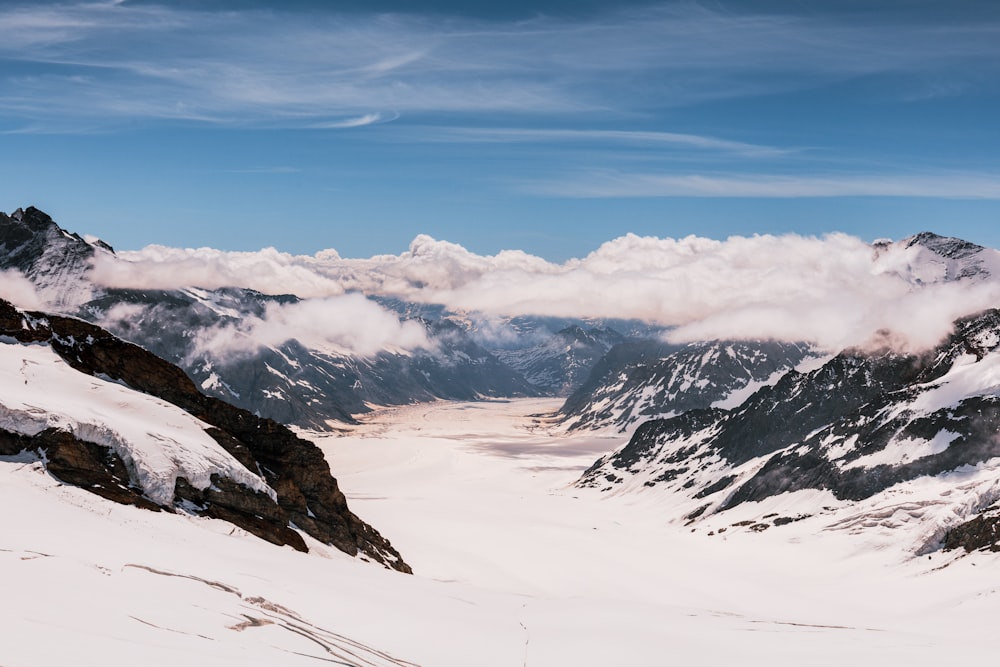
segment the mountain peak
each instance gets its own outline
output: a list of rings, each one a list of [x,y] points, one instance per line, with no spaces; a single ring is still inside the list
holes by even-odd
[[[953,259],[961,259],[975,254],[984,250],[984,247],[958,238],[941,236],[932,232],[924,231],[904,240],[905,247],[909,248],[919,246],[926,248],[943,257]]]

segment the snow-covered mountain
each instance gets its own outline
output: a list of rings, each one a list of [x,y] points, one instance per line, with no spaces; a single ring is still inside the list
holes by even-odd
[[[90,299],[94,289],[84,277],[95,252],[113,252],[112,247],[101,241],[88,242],[78,235],[67,232],[54,223],[49,216],[34,207],[18,209],[9,216],[0,211],[0,269],[19,271],[33,283],[40,297],[54,309],[71,308]]]
[[[920,285],[961,280],[974,281],[1000,275],[1000,251],[984,247],[958,238],[941,236],[930,232],[922,232],[899,242],[878,241],[874,244],[875,252],[873,260],[876,272],[894,273],[906,278],[915,285]]]
[[[619,344],[596,364],[587,380],[567,400],[559,411],[561,419],[571,429],[612,429],[621,432],[630,431],[646,420],[673,416],[691,409],[734,406],[761,387],[773,383],[789,370],[815,357],[807,345],[774,342],[728,341],[698,342],[680,346],[654,341],[639,341]]]
[[[596,327],[584,328],[578,325],[572,325],[560,330],[529,347],[519,347],[494,350],[494,354],[502,361],[519,372],[533,385],[543,390],[549,395],[564,396],[576,389],[588,376],[594,366],[611,348],[625,340],[625,336],[610,328]]]
[[[374,300],[404,317],[432,321],[447,321],[468,335],[475,343],[488,351],[504,364],[517,372],[543,396],[567,396],[585,381],[594,365],[614,346],[625,341],[635,341],[663,335],[664,327],[638,320],[598,318],[578,318],[524,315],[513,317],[486,316],[482,313],[454,312],[443,306],[434,304],[415,304],[397,299],[375,296]]]
[[[409,569],[387,540],[351,512],[319,448],[280,425],[200,393],[183,371],[150,353],[82,320],[17,309],[0,299],[0,456],[16,456],[29,452],[39,456],[51,474],[63,481],[122,504],[220,519],[271,542],[307,551],[306,537],[396,569]]]
[[[877,502],[869,518],[874,523],[892,523],[894,511],[915,513],[926,521],[922,549],[929,550],[948,543],[970,547],[996,546],[1000,487],[1000,313],[995,310],[958,321],[955,333],[934,350],[916,356],[885,349],[873,352],[846,350],[811,372],[790,371],[731,409],[713,408],[691,410],[669,419],[650,420],[639,427],[626,445],[598,460],[579,481],[580,485],[607,490],[660,487],[674,497],[680,512],[693,522],[720,514],[747,503],[757,503],[761,514],[771,507],[763,501],[798,493],[799,501],[784,502],[787,514],[758,517],[761,529],[807,515],[831,512],[838,503]]]
[[[629,341],[612,350],[594,366],[588,378],[569,397],[559,412],[562,421],[571,429],[615,430],[629,432],[645,420],[673,417],[688,410],[713,407],[733,408],[762,386],[773,384],[789,370],[809,368],[823,357],[809,345],[766,341],[695,341],[681,346],[655,341]],[[1000,274],[1000,252],[958,239],[924,232],[898,242],[880,241],[874,243],[870,270],[873,275],[890,274],[901,278],[915,290],[931,285],[951,282],[980,283]]]
[[[268,307],[300,303],[294,295],[273,296],[242,288],[163,290],[108,289],[90,283],[87,272],[95,252],[113,253],[110,245],[65,232],[46,214],[31,207],[0,217],[0,269],[12,269],[24,274],[51,308],[87,319],[182,367],[205,392],[253,412],[282,422],[312,428],[330,428],[336,422],[352,422],[354,415],[369,411],[371,405],[397,405],[436,399],[469,400],[485,397],[535,396],[545,393],[480,345],[466,329],[447,318],[413,320],[425,329],[431,347],[406,351],[388,349],[364,356],[310,346],[293,339],[240,350],[239,355],[205,349],[205,338],[228,341],[240,337],[239,324],[249,318],[265,318]]]
[[[80,309],[81,315],[183,367],[202,390],[254,412],[288,424],[323,429],[334,427],[333,420],[352,423],[356,414],[368,412],[372,405],[390,406],[437,399],[472,400],[483,397],[538,396],[539,391],[471,339],[464,331],[449,321],[418,321],[434,345],[432,350],[397,351],[387,350],[363,356],[309,346],[294,338],[252,348],[233,354],[206,349],[202,342],[207,335],[227,342],[240,336],[239,325],[248,318],[265,318],[268,305],[301,303],[295,296],[268,296],[247,289],[227,288],[209,291],[195,288],[171,291],[109,290]]]
[[[62,229],[46,213],[31,207],[0,215],[0,270],[15,270],[29,279],[47,308],[86,319],[182,367],[204,392],[261,415],[306,428],[333,428],[376,406],[402,405],[421,401],[566,395],[578,386],[607,349],[626,338],[610,327],[619,326],[633,337],[659,329],[631,321],[591,322],[569,318],[521,317],[503,321],[485,320],[473,314],[452,312],[440,305],[411,303],[383,296],[371,300],[422,330],[429,345],[405,350],[390,347],[362,355],[293,338],[253,345],[240,342],[248,336],[241,326],[247,321],[264,322],[273,312],[305,303],[295,295],[267,295],[242,287],[164,290],[108,288],[90,282],[89,269],[97,252],[114,257],[113,247],[99,240],[90,241]],[[234,343],[238,353],[223,349]]]

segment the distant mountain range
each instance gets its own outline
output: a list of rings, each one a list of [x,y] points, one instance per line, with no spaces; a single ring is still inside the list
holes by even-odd
[[[388,541],[350,511],[321,451],[283,426],[200,393],[182,370],[146,351],[82,320],[34,311],[22,311],[0,299],[0,456],[37,457],[55,478],[115,502],[151,510],[183,513],[226,521],[269,542],[308,551],[304,535],[348,553],[408,573],[409,568]]]
[[[61,228],[46,214],[32,207],[0,216],[0,269],[16,270],[27,276],[45,302],[59,311],[89,320],[183,368],[202,391],[279,422],[314,429],[332,429],[377,406],[401,405],[420,401],[565,395],[583,381],[600,356],[626,337],[598,322],[551,318],[522,318],[504,323],[506,336],[498,343],[494,332],[482,333],[477,320],[439,308],[384,298],[374,300],[407,320],[421,323],[433,348],[428,350],[399,351],[385,350],[365,357],[309,347],[296,339],[257,348],[238,355],[214,355],[198,348],[199,335],[223,330],[249,317],[264,317],[268,305],[299,303],[296,295],[268,295],[238,287],[215,289],[145,290],[106,288],[89,281],[88,270],[96,253],[114,254],[112,246],[100,241],[90,242]],[[649,334],[657,328],[623,321],[626,328]]]
[[[664,328],[637,322],[535,317],[492,318],[379,296],[367,297],[425,331],[431,349],[385,350],[365,356],[314,348],[294,338],[233,356],[215,355],[196,344],[206,332],[237,332],[241,320],[266,317],[270,307],[300,303],[296,295],[267,295],[243,288],[158,290],[108,289],[88,281],[89,264],[97,254],[114,255],[110,245],[66,232],[42,212],[31,208],[0,216],[0,269],[20,271],[56,310],[93,322],[183,368],[166,387],[152,386],[147,392],[179,405],[237,440],[254,414],[305,428],[333,429],[374,407],[441,399],[473,400],[486,397],[567,396],[556,417],[567,430],[591,429],[623,434],[629,441],[596,461],[577,484],[605,493],[658,493],[677,521],[725,530],[725,516],[740,508],[742,527],[762,531],[810,516],[825,517],[845,530],[918,521],[923,530],[916,550],[997,548],[1000,531],[1000,311],[990,310],[958,320],[949,338],[924,353],[902,352],[887,340],[830,354],[803,343],[736,339],[667,343]],[[913,290],[944,284],[981,285],[1000,277],[1000,252],[952,238],[922,233],[899,242],[872,244],[871,272],[891,274]],[[6,326],[18,341],[41,339],[76,368],[138,388],[144,387],[120,361],[92,363],[94,339],[109,340],[111,335],[78,320],[19,313],[5,305]],[[101,486],[126,495],[136,475],[116,473],[120,463],[104,461]],[[207,508],[205,488],[181,486],[170,500],[190,508]],[[372,536],[354,545],[391,566],[399,556]],[[221,407],[225,424],[214,424],[205,405],[218,397],[250,412]],[[23,429],[8,440],[7,451],[26,443]],[[163,395],[184,384],[179,399]],[[129,352],[144,365],[153,356]],[[50,452],[44,438],[30,447]],[[278,430],[282,443],[295,437]],[[293,516],[286,507],[277,522]],[[150,489],[138,490],[149,501]]]
[[[636,429],[624,446],[600,458],[580,479],[579,486],[617,493],[625,491],[666,493],[680,520],[692,525],[707,521],[726,530],[725,513],[750,503],[754,518],[739,525],[760,531],[809,516],[829,516],[832,527],[851,529],[919,523],[923,526],[918,554],[940,548],[999,549],[1000,521],[1000,310],[990,310],[956,321],[954,333],[935,348],[918,353],[900,353],[887,344],[871,349],[849,349],[831,357],[820,357],[804,346],[770,343],[696,342],[678,350],[637,345],[619,347],[600,363],[587,383],[565,403],[561,413],[571,427]],[[876,243],[875,256],[904,249],[912,261],[892,264],[916,286],[957,280],[973,284],[992,279],[1000,253],[957,239],[923,233],[896,244]],[[836,519],[845,503],[856,513],[851,520]]]
[[[661,488],[670,493],[679,512],[691,523],[750,502],[766,508],[765,499],[799,493],[799,501],[785,501],[786,512],[761,526],[778,525],[794,517],[830,513],[837,501],[861,501],[877,497],[882,504],[929,517],[931,526],[920,549],[931,550],[941,546],[996,547],[1000,525],[1000,311],[994,310],[959,321],[956,332],[938,347],[919,355],[901,354],[888,349],[875,352],[847,350],[810,372],[789,371],[772,385],[761,388],[733,409],[709,408],[689,410],[671,418],[644,421],[625,446],[601,458],[584,475],[578,484],[605,490]],[[949,480],[944,488],[926,483],[932,478]],[[826,492],[820,496],[801,493],[810,491]]]
[[[772,383],[798,365],[818,357],[807,345],[764,341],[706,341],[677,346],[655,341],[635,341],[620,343],[596,364],[586,381],[569,396],[559,414],[570,429],[612,430],[627,433],[650,419],[671,417],[693,409],[736,406],[757,389]]]

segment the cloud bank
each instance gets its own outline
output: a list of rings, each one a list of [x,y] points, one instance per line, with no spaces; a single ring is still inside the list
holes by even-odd
[[[370,357],[382,351],[410,351],[418,349],[432,349],[424,327],[416,321],[401,321],[398,317],[358,293],[343,296],[312,299],[291,304],[269,304],[263,317],[250,317],[233,324],[205,329],[198,332],[192,355],[224,360],[251,354],[264,347],[277,347],[294,339],[309,349],[330,354],[363,357]]]
[[[7,300],[17,307],[30,310],[36,310],[44,308],[45,302],[38,293],[33,283],[20,272],[15,270],[2,270],[0,274],[0,297]]]
[[[222,324],[194,330],[187,361],[207,358],[224,363],[255,355],[261,348],[277,348],[293,340],[314,351],[338,356],[369,357],[383,351],[406,353],[422,349],[434,350],[423,325],[415,321],[401,321],[398,316],[359,294],[349,294],[287,303],[268,303],[262,316],[249,316]],[[148,316],[159,322],[166,314],[154,312],[160,307],[126,303],[119,303],[108,309],[99,319],[100,325],[125,333]]]
[[[921,244],[895,243],[869,244],[843,233],[811,238],[797,235],[734,237],[721,241],[691,236],[680,239],[627,235],[605,243],[588,256],[558,264],[516,250],[490,256],[477,255],[456,244],[418,235],[405,253],[352,260],[329,249],[311,256],[290,255],[271,249],[248,253],[156,247],[98,258],[91,277],[106,286],[156,288],[244,286],[268,293],[294,293],[327,306],[301,305],[302,311],[269,313],[268,319],[313,335],[339,330],[326,324],[310,325],[313,309],[348,304],[352,308],[379,308],[357,294],[389,296],[420,303],[442,304],[453,310],[495,316],[539,315],[560,317],[637,319],[675,328],[671,335],[677,341],[712,338],[767,338],[810,342],[832,351],[855,345],[869,345],[891,339],[899,346],[917,350],[933,344],[948,333],[955,318],[1000,304],[1000,251],[972,249],[965,258],[948,258]],[[404,348],[422,344],[414,332],[385,320],[381,338],[405,340]],[[264,321],[233,332],[273,341],[276,336]],[[337,333],[333,342],[361,349],[365,342],[351,330]]]

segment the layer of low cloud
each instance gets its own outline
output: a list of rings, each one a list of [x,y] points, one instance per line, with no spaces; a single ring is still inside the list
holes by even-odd
[[[339,356],[369,357],[384,351],[408,353],[413,351],[434,349],[423,325],[416,321],[401,321],[398,316],[359,294],[350,294],[286,303],[270,302],[260,316],[248,316],[239,320],[195,330],[188,354],[189,360],[207,358],[224,363],[253,355],[263,348],[277,348],[293,340],[312,350]],[[119,303],[102,314],[99,323],[128,337],[130,329],[147,317],[161,318],[169,314],[153,312],[160,307],[125,303]]]
[[[42,309],[46,304],[37,291],[33,283],[20,272],[15,270],[0,271],[0,297],[10,302],[19,308],[31,310]]]
[[[264,347],[277,347],[294,340],[311,349],[332,354],[360,357],[370,357],[382,351],[409,351],[432,348],[424,327],[416,321],[402,321],[395,315],[358,293],[341,296],[313,299],[290,304],[269,304],[263,316],[246,318],[236,323],[202,330],[198,333],[192,355],[224,360],[251,354]]]
[[[152,248],[98,258],[93,277],[107,285],[151,288],[245,286],[269,293],[291,293],[323,300],[350,292],[397,297],[414,302],[440,304],[457,311],[497,316],[535,315],[578,318],[638,319],[674,328],[674,341],[713,338],[766,338],[812,342],[830,351],[889,340],[910,350],[930,346],[948,333],[954,318],[1000,304],[1000,253],[990,250],[964,262],[979,261],[999,278],[951,281],[964,267],[921,246],[901,243],[874,246],[842,233],[813,238],[799,235],[735,237],[722,241],[691,236],[681,239],[642,237],[630,234],[607,242],[588,256],[558,264],[515,250],[483,257],[452,243],[419,235],[405,253],[360,259],[344,258],[331,249],[312,256],[294,256],[269,249],[254,253]],[[309,314],[268,314],[281,326],[309,328]],[[244,332],[266,341],[277,337],[265,323],[251,323]],[[387,340],[404,334],[397,321],[383,338]],[[364,344],[344,334],[356,349]]]
[[[229,252],[209,248],[183,249],[152,245],[139,252],[119,253],[126,261],[119,261],[118,257],[97,255],[91,277],[97,284],[114,287],[132,287],[140,289],[170,289],[193,286],[209,289],[236,286],[252,289],[268,294],[294,294],[301,297],[331,296],[341,294],[345,291],[337,280],[327,277],[319,267],[329,262],[335,262],[340,257],[332,251],[311,257],[295,256],[269,248],[254,252]]]

